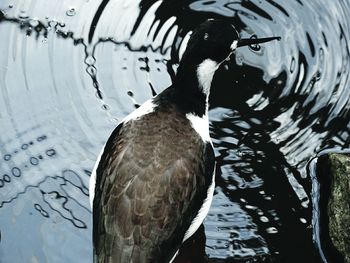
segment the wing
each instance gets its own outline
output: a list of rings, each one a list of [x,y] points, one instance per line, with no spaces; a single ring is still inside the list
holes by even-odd
[[[180,127],[175,123],[165,123],[163,128],[156,125],[137,127],[137,121],[118,126],[109,139],[97,169],[97,177],[95,195],[93,207],[93,230],[94,248],[99,262],[116,262],[120,263],[167,262],[178,249],[186,232],[206,197],[208,186],[211,182],[211,176],[214,168],[214,157],[211,145],[204,143],[199,136],[193,136],[191,129],[183,130],[174,127]],[[172,140],[162,141],[164,134],[172,133]],[[162,131],[163,136],[159,137],[160,127]],[[134,134],[131,130],[141,131]],[[184,141],[184,134],[188,135]]]

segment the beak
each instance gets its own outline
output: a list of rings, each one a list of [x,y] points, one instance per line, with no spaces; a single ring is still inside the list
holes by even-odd
[[[241,39],[239,40],[237,46],[238,47],[240,47],[250,45],[258,44],[268,42],[274,40],[278,40],[278,41],[282,38],[280,37],[273,37],[263,38],[257,39],[259,38],[255,38],[251,37],[253,38]]]

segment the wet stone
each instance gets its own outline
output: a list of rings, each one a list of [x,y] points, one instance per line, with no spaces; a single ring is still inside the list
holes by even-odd
[[[321,220],[323,216],[323,224],[321,224],[321,235],[324,230],[323,236],[325,240],[321,240],[323,249],[330,250],[325,252],[329,260],[333,260],[337,262],[350,262],[350,215],[349,211],[350,203],[350,154],[342,154],[332,153],[321,157],[318,161],[317,176],[319,179],[321,187],[320,193],[321,197],[320,205],[321,209],[324,208],[321,215]]]
[[[331,195],[328,208],[329,218],[329,224],[330,236],[337,249],[344,255],[346,262],[350,262],[350,215],[349,211],[350,203],[350,155],[331,154],[329,159],[332,178],[331,191]]]

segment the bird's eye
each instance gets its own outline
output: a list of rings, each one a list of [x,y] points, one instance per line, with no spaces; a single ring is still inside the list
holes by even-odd
[[[209,34],[207,33],[205,33],[203,38],[205,39],[203,40],[208,40],[209,38]]]

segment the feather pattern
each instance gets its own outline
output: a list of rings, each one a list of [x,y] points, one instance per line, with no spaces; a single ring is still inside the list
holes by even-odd
[[[212,178],[214,167],[214,156],[211,144],[207,141],[203,141],[199,134],[193,129],[186,115],[177,110],[175,105],[169,103],[166,107],[159,107],[155,110],[119,125],[114,131],[107,142],[96,171],[96,178],[95,195],[93,205],[93,236],[95,255],[95,262],[102,263],[112,262],[124,263],[169,262],[180,246],[186,232],[197,215],[204,201],[207,197],[207,191],[212,182]]]

